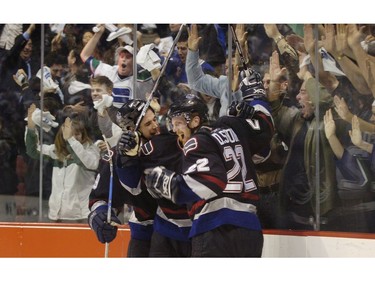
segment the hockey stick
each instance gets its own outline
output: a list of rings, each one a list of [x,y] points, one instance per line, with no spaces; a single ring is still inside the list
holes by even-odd
[[[250,68],[248,66],[245,60],[245,59],[241,46],[239,42],[236,34],[232,24],[230,24],[230,28],[236,47],[236,48],[239,54],[240,59],[242,63],[243,68],[247,77],[251,77],[250,76],[253,72],[254,71]]]
[[[107,221],[108,224],[111,224],[111,218],[112,204],[113,184],[113,162],[112,160],[113,152],[111,151],[106,138],[104,135],[102,135],[108,152],[102,159],[108,162],[109,162],[110,174],[110,182],[109,189],[108,202]],[[109,244],[107,241],[105,244],[105,257],[107,258],[109,254]]]
[[[159,74],[157,78],[145,105],[143,108],[141,113],[136,122],[134,130],[135,131],[137,130],[139,126],[141,121],[145,115],[147,110],[148,109],[153,98],[154,93],[156,90],[160,82],[160,80],[164,73],[168,62],[173,53],[173,52],[178,41],[182,33],[184,25],[186,24],[181,24],[181,25],[177,34],[170,49],[166,58],[164,61]]]

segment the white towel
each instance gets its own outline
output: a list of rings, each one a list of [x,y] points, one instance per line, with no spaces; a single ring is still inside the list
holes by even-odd
[[[152,50],[155,46],[152,42],[151,44],[143,45],[137,54],[137,55],[136,59],[138,64],[149,71],[151,71],[158,68],[159,69],[161,68],[160,59],[158,55]]]

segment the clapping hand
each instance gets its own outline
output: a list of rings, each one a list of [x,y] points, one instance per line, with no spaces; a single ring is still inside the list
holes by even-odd
[[[332,116],[332,112],[331,109],[328,109],[325,114],[324,117],[324,127],[327,140],[328,139],[335,135],[336,131],[336,126]]]
[[[360,129],[358,117],[355,114],[352,119],[352,130],[349,130],[349,134],[352,142],[353,144],[359,147],[361,147],[362,143],[362,134]]]
[[[69,139],[73,135],[71,126],[72,122],[70,118],[68,116],[65,120],[64,124],[62,126],[63,137],[64,139],[65,140]]]
[[[341,98],[336,95],[335,95],[333,100],[335,105],[335,110],[342,119],[350,123],[353,116],[351,112],[350,112],[346,102],[345,102],[344,98]]]
[[[27,120],[27,125],[29,129],[35,129],[35,124],[32,118],[33,113],[36,109],[36,105],[35,104],[31,104],[29,108],[28,107]]]

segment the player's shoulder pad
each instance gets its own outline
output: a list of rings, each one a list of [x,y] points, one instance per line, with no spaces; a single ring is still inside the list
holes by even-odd
[[[152,154],[153,150],[154,152],[154,147],[151,139],[150,141],[149,141],[142,145],[141,149],[141,153],[144,155],[148,155]]]
[[[271,111],[272,113],[269,103],[261,100],[255,100],[250,103],[254,108],[255,112],[255,113],[260,112],[261,112],[267,115],[268,116],[272,116]]]
[[[192,151],[198,148],[198,141],[196,137],[193,137],[189,139],[185,144],[183,150],[185,156],[191,151]]]

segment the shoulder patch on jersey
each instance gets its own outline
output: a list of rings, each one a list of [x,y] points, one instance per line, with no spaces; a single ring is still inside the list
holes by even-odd
[[[184,155],[186,156],[188,152],[194,150],[198,147],[198,143],[196,138],[194,137],[190,139],[185,143],[184,147],[183,151],[184,149]]]
[[[149,155],[154,151],[154,147],[152,143],[152,141],[148,141],[148,142],[144,144],[141,148],[142,153],[145,155]]]

